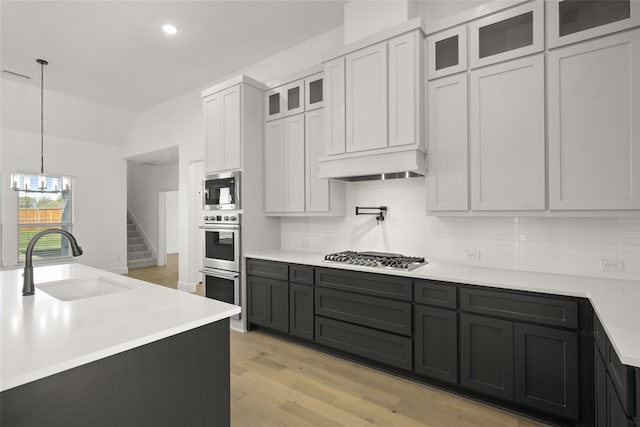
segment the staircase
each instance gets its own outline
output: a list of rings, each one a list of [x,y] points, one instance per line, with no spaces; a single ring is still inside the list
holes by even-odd
[[[139,230],[137,225],[129,212],[127,212],[127,264],[129,269],[147,267],[156,265],[156,258],[152,256],[152,252],[148,248]]]

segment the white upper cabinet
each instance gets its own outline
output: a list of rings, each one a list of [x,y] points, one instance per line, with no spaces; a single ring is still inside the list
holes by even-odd
[[[266,212],[282,212],[285,210],[284,193],[285,193],[284,186],[285,175],[284,171],[285,153],[284,121],[281,119],[267,122],[265,126],[265,162],[264,166],[265,174],[265,186],[264,190],[265,198],[265,208]]]
[[[550,51],[548,59],[549,159],[549,173],[550,209],[578,210],[583,209],[640,209],[640,29]]]
[[[265,129],[265,211],[270,212],[304,212],[305,198],[305,154],[304,131],[304,115],[297,115],[273,121],[267,122]]]
[[[618,0],[568,1],[548,0],[546,5],[547,11],[547,23],[548,47],[552,48],[577,42],[623,30],[640,25],[640,2],[636,0]]]
[[[205,172],[216,172],[237,169],[241,168],[241,87],[237,85],[220,92],[215,93],[204,98],[205,130]]]
[[[325,124],[324,123],[324,111],[320,108],[305,114],[305,206],[307,212],[329,212],[330,208],[329,189],[330,181],[325,179],[318,178],[318,158],[322,157],[323,153]]]
[[[305,208],[305,120],[303,114],[284,118],[284,139],[285,141],[284,150],[284,212],[304,212]]]
[[[339,57],[324,63],[324,82],[323,93],[325,112],[325,122],[326,130],[324,155],[344,154],[346,150],[345,137],[346,139],[345,104],[345,57]]]
[[[466,26],[460,26],[455,28],[427,37],[428,67],[428,79],[434,79],[468,70],[467,69],[467,35]]]
[[[299,80],[283,86],[282,91],[284,103],[284,115],[292,115],[304,112],[305,106],[305,96],[304,89],[305,87],[304,80]]]
[[[475,68],[543,51],[544,47],[544,18],[543,13],[544,5],[542,1],[534,1],[487,17],[473,22],[469,25],[470,51],[470,68]]]
[[[303,112],[305,108],[304,89],[304,80],[299,80],[282,86],[271,89],[265,92],[265,120],[273,120]]]
[[[383,42],[360,50],[345,56],[346,66],[346,149],[348,153],[381,148],[386,148],[387,142],[387,44]]]
[[[277,88],[271,89],[265,92],[265,120],[274,120],[280,118],[284,115],[284,101],[283,90],[282,86]]]
[[[305,78],[304,80],[305,84],[305,110],[308,111],[319,108],[322,108],[324,105],[323,99],[324,100],[323,88],[324,74],[321,72]]]
[[[467,74],[463,73],[429,82],[428,89],[428,124],[428,158],[429,164],[427,176],[428,193],[427,202],[429,211],[465,211],[469,209],[468,198],[468,161],[467,128]]]
[[[471,178],[472,210],[545,210],[545,146],[544,55],[540,54],[476,70],[470,73],[470,116]]]
[[[424,119],[418,114],[421,110],[419,105],[420,99],[416,94],[421,86],[419,80],[421,78],[417,64],[423,57],[418,50],[421,46],[418,32],[413,32],[388,40],[388,132],[388,145],[392,147],[412,144],[416,144],[420,141],[421,125]]]

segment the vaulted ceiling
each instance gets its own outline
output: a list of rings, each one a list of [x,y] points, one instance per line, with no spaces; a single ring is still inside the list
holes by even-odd
[[[99,1],[87,0],[65,1],[0,1],[1,69],[29,76],[29,80],[3,72],[3,78],[40,86],[40,70],[35,58],[49,60],[45,75],[47,89],[134,111],[140,111],[193,89],[197,89],[230,73],[321,33],[342,25],[344,1],[331,0],[323,1],[290,0],[286,1]],[[170,22],[180,28],[176,37],[163,34],[161,26]]]

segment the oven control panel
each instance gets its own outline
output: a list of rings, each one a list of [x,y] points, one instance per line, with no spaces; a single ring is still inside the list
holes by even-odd
[[[208,214],[208,213],[203,216],[203,220],[204,224],[240,224],[240,218],[239,214],[227,212],[223,214]]]

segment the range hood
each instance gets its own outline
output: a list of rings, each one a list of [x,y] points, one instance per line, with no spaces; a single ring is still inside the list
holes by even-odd
[[[426,175],[426,154],[422,151],[414,148],[407,150],[390,151],[387,149],[382,152],[360,153],[356,157],[353,153],[344,155],[323,157],[318,160],[319,171],[318,178],[348,181],[357,181],[380,180],[421,176]]]

